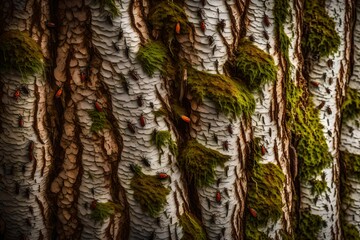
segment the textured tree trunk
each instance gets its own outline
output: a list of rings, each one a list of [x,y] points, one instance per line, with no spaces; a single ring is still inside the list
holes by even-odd
[[[360,49],[360,2],[355,0],[304,0],[300,1],[274,0],[166,0],[73,0],[57,1],[35,0],[4,0],[0,5],[0,176],[0,239],[335,239],[360,239],[359,193],[360,163]]]

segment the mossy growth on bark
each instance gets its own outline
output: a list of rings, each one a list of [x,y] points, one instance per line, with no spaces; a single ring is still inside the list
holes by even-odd
[[[157,4],[149,11],[148,18],[149,23],[152,30],[162,34],[163,38],[166,42],[170,42],[175,39],[176,31],[176,25],[179,24],[180,28],[179,34],[188,34],[190,29],[190,23],[189,23],[185,12],[183,8],[172,1],[163,1]]]
[[[337,51],[340,44],[340,38],[335,28],[335,23],[333,19],[329,16],[325,8],[326,5],[325,0],[306,0],[304,6],[304,16],[303,20],[304,26],[303,34],[302,47],[304,51],[309,53],[315,57],[325,57]]]
[[[179,219],[181,225],[183,229],[183,236],[180,240],[206,240],[206,235],[204,230],[199,220],[193,215],[187,212],[184,212]]]
[[[100,112],[95,110],[92,110],[88,111],[89,116],[91,117],[92,123],[90,130],[95,132],[99,132],[101,130],[105,128],[109,128],[110,126],[110,125],[106,117],[106,113],[104,112]]]
[[[16,30],[11,30],[3,33],[0,37],[0,72],[6,72],[13,71],[20,72],[23,77],[25,77],[33,74],[40,73],[44,70],[44,59],[41,50],[40,46],[27,33]]]
[[[320,216],[312,214],[309,210],[305,210],[300,213],[299,221],[298,226],[299,224],[299,228],[296,234],[296,240],[311,240],[318,239],[318,235],[320,231],[323,227],[326,227],[326,223]]]
[[[169,54],[168,50],[161,42],[157,41],[151,41],[145,44],[146,45],[141,46],[137,54],[137,58],[141,64],[144,71],[150,76],[154,74],[156,70],[159,70],[161,74],[167,75],[173,73],[174,69],[171,64],[171,59],[169,58]]]
[[[97,202],[94,210],[92,210],[91,214],[91,218],[97,222],[102,222],[108,218],[114,215],[116,211],[120,211],[121,210],[121,206],[112,202],[108,201],[110,202],[101,203],[103,202]]]
[[[313,179],[308,182],[311,184],[311,191],[312,195],[313,195],[317,196],[326,191],[327,187],[327,183],[326,183],[325,179],[320,180],[314,179]]]
[[[255,217],[248,211],[246,211],[245,219],[246,223],[245,230],[246,239],[268,239],[266,234],[262,233],[259,229],[266,226],[271,222],[275,223],[282,215],[282,207],[283,205],[281,196],[281,192],[284,186],[285,176],[280,167],[272,163],[263,164],[259,162],[261,157],[261,147],[255,142],[253,152],[253,160],[249,163],[248,191],[246,203],[248,207],[253,209],[257,212],[257,216]]]
[[[356,178],[360,180],[360,155],[350,153],[346,151],[341,151],[340,154],[340,160],[344,166],[346,170],[346,175],[349,176]]]
[[[303,180],[308,181],[313,179],[320,174],[325,167],[329,166],[332,160],[324,134],[323,130],[323,126],[320,122],[319,112],[315,107],[311,98],[310,97],[306,100],[302,99],[302,90],[289,81],[287,84],[287,105],[288,125],[292,132],[294,144],[297,150],[297,155],[300,163],[299,172],[302,181]]]
[[[176,142],[172,139],[171,134],[169,131],[164,130],[162,131],[154,130],[151,136],[151,143],[157,147],[159,151],[163,152],[162,147],[166,146],[166,145],[168,146],[170,151],[173,155],[177,156],[177,147]]]
[[[342,113],[342,119],[346,121],[347,120],[351,120],[359,116],[360,110],[360,93],[355,89],[348,87],[350,88],[347,88],[345,99],[342,105],[341,111]]]
[[[250,90],[259,90],[265,83],[272,82],[276,80],[277,70],[272,56],[263,51],[253,44],[250,40],[244,38],[240,40],[240,41],[236,56],[234,63],[230,63],[232,66],[234,77],[238,78],[246,83]]]
[[[116,5],[115,0],[96,0],[94,1],[100,4],[101,11],[102,10],[104,10],[108,12],[112,18],[113,18],[120,15],[120,12]]]
[[[161,181],[157,176],[143,174],[140,166],[136,165],[132,165],[131,167],[134,173],[134,175],[131,181],[130,185],[134,192],[134,196],[135,200],[139,203],[143,211],[148,213],[151,217],[155,217],[162,211],[164,207],[167,203],[166,196],[170,193],[170,189],[165,187]]]
[[[231,115],[235,117],[240,115],[249,116],[254,112],[255,106],[255,101],[253,96],[244,84],[239,83],[224,75],[216,74],[212,74],[205,72],[196,70],[192,68],[188,68],[188,84],[191,95],[193,96],[198,103],[202,103],[203,99],[206,97],[214,102],[218,111],[222,112],[227,115]]]
[[[216,178],[215,171],[216,166],[224,167],[224,163],[230,159],[230,156],[224,155],[217,151],[206,147],[199,143],[195,140],[189,140],[180,155],[178,161],[179,166],[183,173],[186,175],[189,182],[194,183],[197,187],[201,187],[208,186],[214,183]]]
[[[356,226],[350,223],[345,220],[342,220],[341,223],[341,227],[343,235],[343,239],[360,240],[360,234]]]
[[[288,0],[275,0],[274,5],[273,14],[274,12],[275,27],[276,39],[277,37],[280,52],[282,53],[287,61],[287,64],[291,64],[290,63],[288,52],[290,44],[290,40],[286,33],[285,34],[284,25],[286,22],[287,17],[290,16],[290,1]]]

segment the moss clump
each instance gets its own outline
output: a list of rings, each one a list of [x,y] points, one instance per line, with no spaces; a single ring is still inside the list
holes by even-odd
[[[196,219],[196,217],[189,213],[185,212],[181,215],[181,216],[179,220],[181,225],[183,229],[184,234],[182,238],[182,240],[206,240],[206,235],[204,230],[201,225],[200,221]]]
[[[134,192],[134,196],[135,200],[139,203],[143,211],[149,213],[150,216],[154,217],[159,214],[167,203],[166,196],[170,193],[170,189],[164,187],[160,179],[156,176],[146,175],[141,172],[141,168],[138,166],[135,167],[135,172],[134,176],[131,181],[130,185]]]
[[[198,187],[208,186],[215,182],[215,166],[219,165],[224,168],[224,163],[230,159],[230,156],[224,155],[214,150],[207,148],[195,140],[190,140],[180,154],[178,162],[181,169],[185,174],[190,182],[194,183]]]
[[[99,132],[101,130],[105,128],[109,128],[110,126],[110,125],[106,117],[106,116],[105,112],[99,112],[95,110],[92,110],[88,111],[89,116],[91,117],[92,123],[90,130],[95,132]]]
[[[311,240],[318,239],[318,235],[320,231],[323,227],[326,227],[326,223],[320,216],[309,213],[311,212],[307,210],[300,213],[299,224],[299,230],[297,233],[296,239],[299,240]]]
[[[260,148],[255,143],[254,156],[254,160],[251,164],[250,169],[251,171],[249,176],[248,183],[247,206],[253,209],[257,212],[257,216],[253,217],[248,210],[245,217],[246,221],[245,232],[247,239],[269,239],[266,235],[258,230],[258,229],[267,225],[269,221],[275,222],[282,216],[282,203],[281,192],[283,188],[285,177],[280,167],[272,163],[262,164],[258,162],[261,156]]]
[[[341,151],[340,158],[340,160],[344,166],[346,170],[346,175],[349,176],[355,177],[358,179],[360,179],[360,155],[352,154],[346,151]]]
[[[120,12],[115,3],[115,0],[94,0],[100,4],[100,6],[101,10],[105,10],[109,12],[109,13],[112,18],[120,15]],[[108,9],[105,9],[106,8]]]
[[[347,89],[346,96],[341,108],[342,114],[342,118],[345,120],[349,120],[353,119],[359,115],[360,111],[360,94],[356,89],[348,88]]]
[[[174,70],[172,66],[171,65],[171,61],[168,56],[169,56],[169,54],[167,48],[160,42],[148,42],[148,43],[140,48],[138,53],[137,54],[137,58],[140,62],[144,71],[150,76],[152,76],[156,70],[158,70],[163,74],[169,74],[169,72],[173,72]]]
[[[327,14],[325,7],[325,0],[306,0],[304,7],[304,26],[302,46],[305,52],[311,53],[314,57],[324,57],[329,55],[335,52],[338,48],[340,44],[340,38],[338,34],[335,29],[335,23],[333,19]]]
[[[189,33],[190,23],[188,22],[186,14],[183,8],[178,5],[172,1],[162,1],[162,2],[153,7],[150,11],[148,17],[149,22],[153,30],[160,31],[163,35],[164,39],[168,42],[172,41],[175,37],[175,29],[178,22],[180,25],[180,34],[185,34]]]
[[[326,191],[327,187],[327,183],[326,183],[325,179],[321,180],[311,180],[309,181],[311,185],[312,186],[311,191],[313,195],[315,194],[317,196]]]
[[[121,208],[120,205],[116,204],[112,202],[104,202],[106,203],[97,202],[96,207],[92,212],[91,214],[91,218],[93,219],[97,222],[102,222],[108,218],[114,215],[117,210],[118,212]]]
[[[12,30],[3,33],[0,37],[0,72],[16,71],[20,72],[24,77],[34,74],[43,72],[44,66],[44,59],[40,47],[27,33],[16,30]]]
[[[275,0],[274,5],[274,9],[273,9],[275,20],[275,29],[276,37],[278,41],[279,49],[287,61],[286,60],[286,64],[290,64],[289,55],[288,54],[290,44],[290,40],[286,33],[285,34],[284,25],[285,24],[287,18],[290,14],[290,5],[289,0]]]
[[[297,87],[292,83],[288,81],[287,88],[288,118],[288,123],[292,132],[294,140],[294,146],[296,147],[299,161],[301,166],[299,169],[301,178],[308,181],[320,174],[325,167],[329,166],[332,160],[329,152],[328,147],[323,131],[323,126],[320,122],[319,112],[315,108],[311,97],[304,101],[301,97],[302,93],[301,89]]]
[[[276,80],[277,69],[276,68],[272,56],[266,53],[257,47],[249,40],[243,38],[240,42],[234,68],[235,75],[244,81],[251,90],[257,90],[261,88],[265,83],[272,82]]]
[[[242,114],[246,116],[250,116],[253,112],[255,108],[255,101],[253,96],[250,92],[245,86],[240,83],[234,81],[228,77],[218,74],[212,74],[204,72],[198,71],[192,68],[188,69],[188,84],[191,93],[200,104],[206,96],[215,103],[217,110],[222,112],[225,114],[231,114],[235,116],[238,116]]]
[[[151,137],[151,143],[157,146],[158,150],[162,152],[163,152],[162,147],[168,145],[171,153],[176,156],[177,154],[177,146],[175,142],[176,141],[173,141],[171,137],[171,133],[168,131],[160,131],[154,130]]]
[[[358,230],[355,225],[353,225],[343,220],[344,221],[341,221],[342,228],[343,234],[343,239],[360,240],[360,234]]]

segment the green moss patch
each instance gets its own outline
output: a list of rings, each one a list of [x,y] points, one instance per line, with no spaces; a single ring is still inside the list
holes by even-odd
[[[285,34],[284,25],[286,22],[287,17],[290,16],[290,1],[288,0],[275,0],[274,5],[274,9],[273,9],[275,21],[275,27],[276,39],[277,37],[280,52],[282,53],[287,61],[287,64],[291,64],[290,63],[288,52],[290,44],[290,40],[286,33]]]
[[[44,66],[44,59],[40,47],[27,33],[16,30],[12,30],[3,33],[0,37],[0,72],[16,71],[21,73],[24,77],[34,74],[43,72]]]
[[[206,147],[199,143],[195,140],[190,140],[182,151],[179,157],[178,162],[180,168],[185,174],[190,182],[194,183],[198,187],[209,186],[215,182],[215,169],[217,165],[224,167],[224,163],[230,159],[230,156],[224,155],[217,151]]]
[[[266,53],[257,47],[249,40],[243,38],[240,42],[237,55],[234,66],[236,76],[244,81],[251,90],[257,90],[261,88],[265,83],[272,82],[276,80],[277,70],[274,63],[272,56]]]
[[[341,223],[343,234],[343,239],[360,240],[360,234],[358,230],[355,225],[353,225],[343,220],[342,219]]]
[[[306,0],[304,7],[304,26],[302,46],[305,52],[309,52],[314,56],[324,57],[336,52],[340,44],[340,38],[338,34],[335,29],[335,23],[333,19],[327,14],[325,7],[325,0]]]
[[[162,147],[168,145],[171,153],[176,156],[177,154],[177,147],[176,143],[171,137],[171,133],[168,131],[160,131],[154,130],[151,137],[151,143],[157,147],[159,151],[163,152],[162,151]]]
[[[328,150],[328,146],[323,131],[323,126],[320,122],[319,112],[316,110],[311,98],[306,101],[301,99],[302,91],[291,82],[287,84],[287,88],[288,118],[288,123],[292,132],[294,140],[294,145],[296,148],[300,165],[299,169],[300,173],[300,177],[304,180],[310,180],[320,174],[325,167],[329,166],[332,160],[331,156]]]
[[[171,65],[171,59],[168,57],[169,55],[167,48],[160,42],[148,42],[148,43],[140,48],[138,53],[137,54],[137,58],[140,62],[144,71],[150,76],[152,76],[156,70],[158,70],[163,74],[169,74],[170,72],[174,72],[174,68]]]
[[[256,217],[252,216],[249,211],[246,211],[245,220],[246,221],[245,232],[247,239],[268,239],[266,235],[258,230],[258,229],[267,225],[269,221],[276,222],[282,215],[282,203],[281,192],[283,188],[285,177],[279,166],[271,163],[264,164],[258,163],[261,156],[260,148],[255,143],[254,155],[254,159],[250,167],[250,172],[248,182],[247,207],[254,209],[257,213]]]
[[[110,126],[110,125],[106,117],[106,113],[104,112],[99,112],[95,110],[92,110],[88,111],[89,116],[91,117],[92,123],[90,130],[95,132],[99,132],[101,130],[105,128],[109,128]]]
[[[190,68],[188,71],[188,84],[191,93],[198,102],[201,103],[205,97],[211,99],[215,104],[217,109],[225,114],[231,114],[235,116],[238,116],[242,114],[246,116],[250,116],[254,112],[255,106],[255,101],[253,96],[249,90],[245,86],[240,83],[236,82],[230,78],[223,75],[216,74],[212,74],[200,71]]]
[[[312,186],[311,191],[313,195],[315,194],[317,196],[326,191],[327,187],[327,183],[326,183],[325,179],[321,180],[311,180],[309,181],[311,185]]]
[[[179,220],[181,225],[183,229],[183,235],[182,240],[206,240],[206,235],[204,230],[201,225],[200,221],[194,216],[190,213],[184,212],[181,216]]]
[[[346,151],[341,151],[340,157],[340,161],[344,164],[346,171],[346,175],[349,176],[355,177],[358,179],[360,179],[360,155],[352,154]]]
[[[326,227],[326,223],[320,216],[312,214],[308,210],[300,213],[299,226],[299,230],[297,233],[296,239],[299,240],[311,240],[318,239],[318,235],[320,231],[323,227]]]
[[[95,220],[97,222],[102,222],[108,218],[114,215],[116,211],[120,211],[121,208],[119,204],[116,204],[112,202],[104,202],[106,203],[97,202],[96,207],[92,212],[91,214],[91,218]]]
[[[100,4],[100,8],[109,12],[112,18],[120,15],[120,12],[115,3],[115,0],[94,0]]]
[[[350,120],[356,118],[358,115],[359,117],[360,109],[360,94],[356,89],[348,88],[347,89],[347,90],[344,102],[343,102],[341,110],[342,112],[342,116],[343,120]]]
[[[189,33],[190,28],[190,24],[187,19],[184,9],[172,1],[162,1],[162,2],[153,7],[150,11],[148,17],[149,22],[153,30],[160,31],[163,35],[164,39],[168,42],[175,38],[175,33],[176,35],[175,29],[178,22],[180,25],[180,34],[185,34]]]
[[[132,179],[130,185],[134,192],[134,196],[135,200],[139,203],[143,211],[148,213],[150,216],[154,217],[159,214],[167,203],[166,196],[170,193],[170,189],[166,188],[161,181],[157,176],[147,175],[141,172],[141,169],[138,165],[136,168],[137,170]]]

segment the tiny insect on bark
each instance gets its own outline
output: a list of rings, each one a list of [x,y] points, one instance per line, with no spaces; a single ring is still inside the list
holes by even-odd
[[[268,15],[264,14],[263,20],[263,24],[267,27],[271,26],[270,25],[270,21]]]
[[[228,151],[229,149],[229,144],[227,140],[223,142],[223,149],[224,151]]]
[[[266,47],[268,54],[270,52],[271,46],[268,42],[267,44]]]
[[[200,19],[204,19],[204,10],[203,9],[199,9],[197,12],[197,14]]]
[[[91,192],[94,197],[95,194],[95,189],[93,188],[91,188]]]
[[[226,218],[228,216],[229,208],[229,206],[230,204],[228,200],[226,203],[226,207],[225,205],[226,209]]]
[[[132,78],[133,80],[138,81],[140,78],[139,74],[133,69],[131,69],[131,71],[130,69],[128,73]]]
[[[211,208],[211,202],[209,198],[206,198],[208,206],[209,211]]]
[[[55,28],[56,26],[56,24],[52,22],[48,21],[45,22],[45,23],[48,28]]]
[[[124,79],[125,80],[121,80],[123,81],[121,82],[124,89],[127,94],[129,94],[129,86],[128,82]]]
[[[209,46],[210,46],[214,43],[214,39],[213,36],[208,36]]]
[[[142,157],[141,160],[141,161],[146,167],[150,167],[151,166],[150,162],[146,157]]]
[[[212,50],[212,55],[214,55],[216,50],[216,46],[215,44]]]
[[[106,17],[106,21],[111,25],[113,25],[113,23],[112,19],[110,15],[107,15]]]
[[[333,66],[333,60],[331,59],[330,58],[327,62],[327,66],[331,69]]]
[[[205,22],[203,19],[200,23],[200,28],[203,33],[205,32],[206,28]]]
[[[121,40],[123,37],[123,30],[120,26],[118,37],[118,40]]]
[[[264,145],[261,146],[261,151],[262,155],[264,155],[268,152],[267,151]]]
[[[94,104],[97,111],[99,112],[103,112],[103,109],[100,103],[96,101]]]
[[[229,166],[226,166],[225,169],[225,174],[227,178],[228,176]]]
[[[332,111],[329,105],[326,109],[327,114],[330,114],[328,115],[332,114]]]
[[[114,42],[112,42],[113,46],[117,53],[118,51],[119,53],[120,49],[119,46]]]
[[[328,94],[332,93],[331,92],[330,88],[325,88],[325,89],[327,93]]]
[[[23,116],[21,115],[19,115],[18,122],[18,126],[22,128],[23,126],[24,128],[24,123]]]
[[[318,110],[322,109],[325,104],[325,101],[322,101],[317,107]]]
[[[145,115],[141,114],[139,119],[141,127],[144,127],[146,125],[146,121],[144,116]]]
[[[61,94],[62,96],[63,89],[60,87],[57,91],[55,95],[55,98],[60,98]]]
[[[217,191],[216,194],[216,201],[217,203],[221,203],[221,197],[222,199],[220,191]]]
[[[217,27],[218,31],[223,32],[224,32],[224,31],[226,24],[224,19],[222,19],[217,23]]]
[[[218,138],[216,134],[214,132],[213,134],[213,139],[218,145]]]
[[[176,34],[180,34],[181,28],[180,22],[177,22],[176,27],[175,25],[175,30]]]
[[[251,208],[249,208],[249,211],[251,215],[255,218],[257,217],[257,213],[255,209]]]
[[[269,36],[267,32],[267,31],[264,30],[263,33],[264,38],[267,40],[269,40]]]
[[[227,127],[227,130],[231,136],[233,133],[233,129],[231,124],[230,123]]]
[[[137,96],[137,105],[140,107],[144,106],[143,105],[143,97],[144,96],[141,95]]]
[[[217,59],[216,59],[214,63],[216,71],[219,72],[218,67],[219,69],[219,63]]]
[[[97,200],[93,200],[90,205],[90,209],[92,210],[95,210],[97,205]]]
[[[314,81],[310,81],[310,84],[314,87],[318,88],[320,84],[319,82]]]
[[[85,71],[80,71],[80,76],[81,82],[85,82],[87,77],[87,76]]]
[[[149,105],[151,109],[154,109],[154,103],[152,102],[150,102]]]
[[[169,178],[169,175],[165,173],[158,173],[157,175],[158,179],[162,179],[161,180]]]
[[[182,115],[181,118],[184,122],[189,123],[190,123],[191,119],[190,121],[190,118],[184,115]]]
[[[13,95],[14,98],[17,102],[20,97],[21,96],[20,89],[16,89]]]
[[[134,124],[129,121],[127,121],[127,127],[132,134],[135,134],[136,130],[135,132],[135,128]]]
[[[252,35],[251,35],[248,37],[251,42],[254,42],[255,41],[255,37]]]

